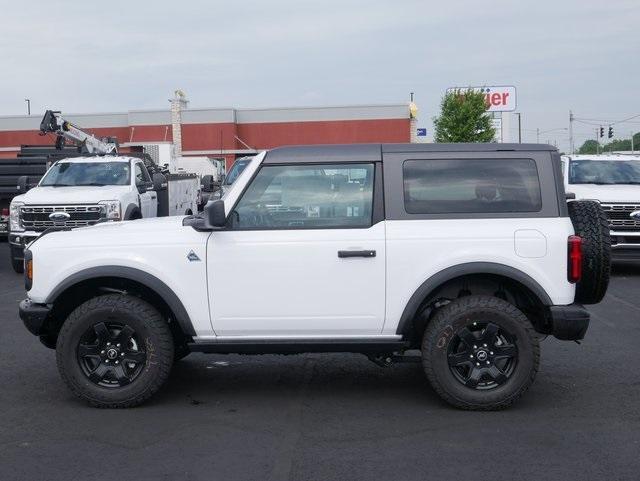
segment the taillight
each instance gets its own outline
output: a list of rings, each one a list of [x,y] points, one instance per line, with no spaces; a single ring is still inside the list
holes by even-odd
[[[3,208],[1,212],[1,215],[4,217],[6,217],[10,215],[10,213],[9,208]]]
[[[573,235],[568,237],[568,280],[572,283],[576,283],[581,280],[582,272],[582,261],[583,257],[582,248],[582,238],[578,236]]]

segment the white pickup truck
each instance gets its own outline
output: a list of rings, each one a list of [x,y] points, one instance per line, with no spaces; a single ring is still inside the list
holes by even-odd
[[[606,214],[611,232],[611,249],[614,260],[640,259],[640,156],[621,154],[604,154],[600,155],[571,155],[562,157],[565,190],[579,200],[586,199],[598,201]]]
[[[24,194],[14,197],[10,205],[10,217],[9,238],[12,266],[16,272],[23,272],[23,248],[49,228],[73,228],[92,225],[104,221],[116,221],[155,217],[159,215],[189,215],[197,212],[197,200],[199,185],[198,176],[150,174],[142,159],[128,156],[101,155],[62,159],[53,164],[37,185],[29,190],[27,177],[20,178],[20,189]]]

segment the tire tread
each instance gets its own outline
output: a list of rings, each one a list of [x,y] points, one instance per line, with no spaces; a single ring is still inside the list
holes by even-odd
[[[58,337],[57,351],[67,348],[64,344],[73,326],[92,310],[105,308],[122,309],[136,313],[145,318],[145,322],[152,331],[157,335],[159,342],[154,346],[158,364],[160,365],[159,375],[155,376],[143,391],[125,400],[108,402],[90,397],[77,386],[68,375],[63,356],[57,352],[57,364],[61,377],[73,393],[78,397],[87,401],[91,406],[99,408],[128,408],[137,406],[143,403],[155,394],[162,386],[168,378],[173,364],[174,348],[174,343],[172,335],[166,322],[155,308],[142,299],[128,295],[118,294],[108,294],[92,298],[75,309],[63,324]]]
[[[535,330],[525,315],[515,306],[499,298],[488,296],[473,295],[459,298],[455,300],[438,310],[426,328],[422,344],[423,360],[423,367],[430,384],[439,396],[451,405],[464,410],[485,411],[493,411],[506,409],[519,400],[533,383],[539,369],[540,348]],[[490,404],[475,403],[457,398],[448,392],[439,381],[435,373],[430,357],[423,354],[427,351],[427,345],[432,341],[434,336],[438,336],[441,328],[452,318],[472,309],[495,310],[507,315],[520,324],[524,329],[533,351],[533,367],[526,382],[514,393],[502,401]]]

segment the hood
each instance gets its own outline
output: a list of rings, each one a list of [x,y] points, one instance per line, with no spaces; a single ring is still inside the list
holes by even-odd
[[[173,216],[169,217],[160,217],[122,221],[115,222],[113,221],[99,223],[92,226],[76,228],[72,229],[73,233],[85,231],[96,232],[99,228],[99,235],[125,235],[130,233],[134,234],[141,233],[151,234],[163,232],[174,227],[181,227],[185,216]]]
[[[131,186],[127,185],[123,186],[118,185],[116,186],[84,186],[62,187],[35,187],[24,194],[21,200],[28,205],[52,205],[75,204],[93,204],[105,200],[118,200],[124,195],[131,190]]]
[[[597,200],[603,203],[615,202],[635,204],[640,204],[640,185],[624,185],[626,184],[610,185],[578,184],[569,184],[566,188],[566,192],[575,194],[577,199],[588,199]]]
[[[96,249],[124,246],[154,246],[180,243],[184,240],[199,239],[199,233],[192,228],[183,226],[183,220],[186,216],[171,216],[115,222],[104,222],[92,226],[77,228],[66,231],[53,232],[35,239],[32,244],[40,248],[50,244],[59,245],[63,244],[66,248],[75,247],[90,247]]]

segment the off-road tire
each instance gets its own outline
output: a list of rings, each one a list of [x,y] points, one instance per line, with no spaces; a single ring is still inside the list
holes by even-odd
[[[159,390],[169,377],[174,358],[174,343],[170,329],[166,321],[155,308],[145,301],[133,296],[121,294],[109,294],[90,299],[82,304],[71,313],[64,323],[57,338],[56,351],[57,364],[61,377],[73,393],[93,406],[100,408],[128,408],[142,404]],[[77,353],[78,346],[84,333],[94,325],[107,320],[117,319],[132,327],[143,342],[146,355],[144,365],[138,376],[128,385],[115,387],[103,387],[91,381],[83,371]]]
[[[467,410],[500,410],[508,407],[518,400],[528,389],[533,382],[539,367],[539,341],[531,324],[525,315],[513,305],[501,299],[489,296],[465,296],[457,299],[438,310],[428,324],[424,333],[422,345],[422,361],[424,370],[431,385],[441,398],[455,407]],[[489,321],[512,334],[517,350],[515,368],[505,382],[489,390],[478,390],[462,384],[454,375],[449,366],[449,345],[465,327],[474,322],[482,323]]]
[[[582,264],[582,276],[576,287],[575,301],[584,304],[594,304],[600,302],[606,294],[610,276],[611,260],[611,243],[608,218],[598,202],[586,200],[568,202],[568,209],[576,234],[582,238],[583,259]]]
[[[12,267],[15,272],[19,274],[25,273],[24,272],[24,264],[23,260],[19,259],[13,259],[12,257],[11,261]]]

